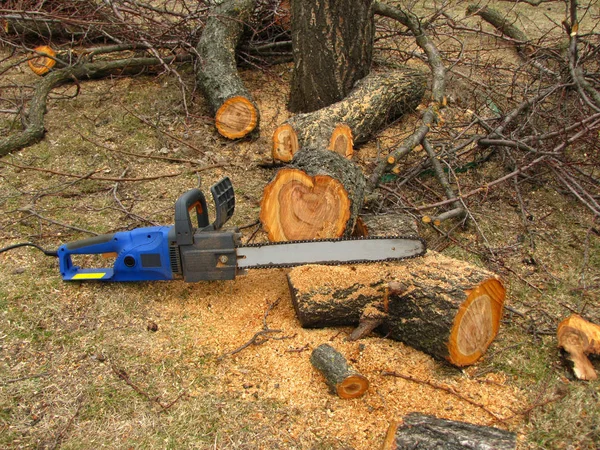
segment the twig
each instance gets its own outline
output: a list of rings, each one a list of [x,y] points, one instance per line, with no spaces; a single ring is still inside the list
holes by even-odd
[[[281,299],[279,297],[277,300],[270,304],[264,314],[263,319],[263,329],[255,333],[251,339],[241,346],[229,352],[225,353],[218,358],[218,362],[222,360],[227,356],[233,355],[238,353],[252,345],[262,345],[270,339],[267,335],[275,333],[280,333],[284,330],[274,330],[269,328],[266,320],[268,315],[273,308],[279,303]],[[283,337],[279,339],[286,339],[291,337]],[[258,338],[265,337],[262,339]]]

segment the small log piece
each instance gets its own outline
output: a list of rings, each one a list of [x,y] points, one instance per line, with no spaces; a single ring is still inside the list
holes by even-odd
[[[358,325],[350,339],[358,339],[367,335],[373,329],[384,336],[400,341],[456,366],[465,366],[475,363],[485,352],[496,336],[499,328],[503,307],[505,289],[495,275],[481,268],[430,251],[426,256],[396,263],[350,266],[303,266],[292,269],[288,275],[288,280],[296,313],[301,325],[308,328]]]
[[[369,386],[369,380],[349,366],[345,358],[329,344],[322,344],[313,351],[310,358],[311,364],[322,373],[331,392],[344,399],[350,399],[362,396],[367,390]]]
[[[381,450],[428,450],[432,449],[441,450],[458,450],[462,449],[477,450],[515,450],[517,445],[515,433],[488,426],[475,425],[468,423],[443,419],[418,413],[411,413],[403,418],[403,424],[391,423]]]
[[[259,112],[252,97],[245,87],[237,70],[235,55],[235,51],[243,31],[244,25],[249,19],[255,6],[256,0],[223,0],[213,7],[197,46],[199,62],[196,74],[199,85],[205,94],[211,109],[215,116],[215,125],[220,134],[230,139],[242,138],[252,132],[259,124]]]
[[[576,377],[581,380],[596,380],[597,376],[596,372],[587,355],[591,354],[600,355],[600,326],[586,320],[576,314],[574,314],[563,320],[558,326],[557,331],[558,346],[566,352],[569,360],[573,362],[573,370]]]
[[[297,154],[291,167],[280,169],[273,180],[265,187],[261,204],[260,220],[271,241],[301,240],[338,237],[351,235],[363,201],[365,185],[365,179],[359,167],[334,152],[324,151],[303,152]]]
[[[295,153],[302,149],[329,149],[346,156],[351,155],[353,146],[361,144],[367,141],[384,126],[402,115],[414,110],[421,100],[425,90],[426,78],[423,72],[409,68],[382,73],[373,73],[359,81],[347,97],[338,102],[310,113],[300,114],[292,117],[279,126],[274,132],[272,154],[275,161],[289,162]]]

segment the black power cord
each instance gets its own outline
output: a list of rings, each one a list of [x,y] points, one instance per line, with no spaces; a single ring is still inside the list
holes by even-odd
[[[24,242],[26,243],[21,243],[5,247],[0,249],[0,254],[7,251],[18,248],[28,246],[33,247],[41,251],[46,255],[49,256],[58,257],[58,253],[57,251],[53,251],[47,250],[41,247],[36,244],[29,242]]]

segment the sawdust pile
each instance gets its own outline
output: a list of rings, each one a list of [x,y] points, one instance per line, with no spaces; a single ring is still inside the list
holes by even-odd
[[[524,408],[524,394],[510,385],[502,373],[489,373],[475,378],[476,367],[465,370],[450,369],[427,355],[402,344],[375,335],[357,342],[346,342],[350,328],[302,329],[297,321],[291,301],[285,270],[252,270],[249,275],[226,282],[200,283],[181,288],[190,291],[184,300],[172,298],[157,305],[157,313],[163,325],[156,338],[170,339],[169,334],[177,329],[180,317],[186,317],[185,331],[203,357],[214,358],[220,392],[205,392],[201,386],[192,391],[192,395],[202,396],[215,394],[235,397],[251,403],[260,400],[270,400],[301,413],[285,421],[290,443],[302,447],[304,443],[314,442],[314,436],[333,436],[359,450],[377,448],[382,444],[388,424],[413,411],[476,424],[505,427],[515,421],[515,412]],[[352,400],[343,400],[330,393],[321,375],[309,362],[310,352],[322,343],[328,343],[342,353],[354,368],[370,380],[370,388],[364,397]],[[260,345],[250,345],[239,350],[266,326],[272,331],[259,336]],[[401,373],[421,382],[383,375],[384,371]],[[448,389],[458,392],[460,396],[449,394]]]

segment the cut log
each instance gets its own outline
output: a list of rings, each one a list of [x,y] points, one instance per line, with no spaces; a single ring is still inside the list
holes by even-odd
[[[291,28],[294,63],[288,109],[294,113],[314,111],[327,106],[344,98],[350,91],[356,82],[368,74],[371,66],[375,28],[372,7],[373,0],[291,0]]]
[[[331,392],[344,399],[350,399],[362,396],[367,390],[369,386],[369,380],[351,367],[343,356],[328,344],[322,344],[313,351],[310,358],[311,364],[322,373]]]
[[[290,161],[295,153],[301,149],[306,150],[327,148],[346,155],[352,151],[353,146],[364,143],[385,126],[402,115],[414,110],[420,102],[425,91],[426,78],[423,72],[415,69],[407,68],[379,74],[371,74],[359,81],[347,97],[340,101],[329,106],[310,113],[296,115],[287,120],[275,130],[273,137],[273,159],[285,162]]]
[[[488,426],[475,425],[468,423],[443,419],[418,413],[411,413],[403,418],[403,424],[391,423],[381,450],[415,450],[419,449],[426,450],[434,449],[439,450],[458,450],[462,449],[479,450],[514,450],[517,445],[515,433]]]
[[[577,314],[573,314],[558,325],[557,332],[558,346],[566,352],[569,360],[573,362],[573,370],[576,377],[581,380],[596,380],[597,376],[596,372],[587,355],[591,354],[600,355],[600,326],[586,320]]]
[[[325,151],[298,152],[291,168],[280,169],[273,180],[266,186],[261,203],[260,220],[271,241],[299,240],[350,236],[363,202],[365,180],[360,168],[333,152]]]
[[[255,6],[255,0],[224,0],[212,8],[210,15],[197,46],[199,61],[197,73],[197,80],[207,99],[210,107],[215,116],[215,125],[220,134],[230,139],[235,139],[243,137],[255,130],[259,122],[259,112],[252,97],[245,87],[237,70],[235,55],[236,48],[243,31],[244,25],[248,21]]]
[[[49,46],[43,45],[45,46],[39,46],[33,49],[35,55],[30,59],[28,61],[28,65],[31,70],[37,75],[41,76],[47,73],[55,66],[56,62],[56,52]]]
[[[428,252],[426,256],[397,263],[350,266],[305,266],[292,269],[288,275],[293,304],[301,326],[312,328],[359,325],[350,338],[355,339],[363,337],[373,329],[384,336],[400,341],[456,366],[465,366],[475,363],[485,352],[498,333],[503,307],[505,292],[503,285],[494,274],[470,264],[450,258],[434,252]]]

